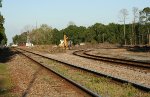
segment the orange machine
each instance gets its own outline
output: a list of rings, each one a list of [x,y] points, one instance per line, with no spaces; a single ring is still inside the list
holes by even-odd
[[[67,49],[68,49],[68,38],[64,33],[64,48]]]

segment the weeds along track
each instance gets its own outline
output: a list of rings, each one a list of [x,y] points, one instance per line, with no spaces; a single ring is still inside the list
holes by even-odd
[[[71,79],[68,78],[64,76],[64,75],[53,69],[49,66],[45,64],[46,60],[42,59],[41,56],[38,56],[34,54],[34,55],[28,52],[27,52],[20,50],[16,49],[16,50],[28,58],[32,61],[38,64],[44,68],[45,68],[51,72],[52,73],[51,75],[57,76],[55,77],[51,78],[54,79],[57,77],[57,80],[59,77],[59,80],[62,80],[58,82],[58,84],[55,84],[54,88],[55,87],[59,87],[63,88],[63,91],[66,91],[66,94],[63,94],[69,96],[70,97],[69,95],[71,94],[72,97],[76,97],[80,96],[83,97],[81,96],[86,97],[101,97],[101,96],[94,92],[83,86],[78,83],[77,83]],[[34,80],[30,83],[29,88],[28,87],[26,91],[23,95],[23,97],[26,97],[28,94],[29,90],[31,87],[35,79],[34,77]],[[75,91],[73,92],[70,92],[69,90],[67,95],[67,89],[68,91],[67,86],[68,87],[73,90]],[[59,85],[64,84],[66,85],[61,86]],[[61,94],[62,97],[64,95],[62,94]],[[78,93],[73,93],[76,92]],[[56,83],[57,83],[57,82],[54,82]],[[50,92],[52,92],[51,90]],[[58,96],[60,96],[59,94]]]
[[[85,58],[98,61],[102,61],[110,64],[115,67],[122,68],[128,68],[126,69],[131,70],[141,73],[148,74],[147,77],[149,77],[150,69],[150,64],[149,62],[145,62],[136,60],[131,61],[133,60],[123,59],[115,58],[111,57],[107,57],[96,55],[89,53],[89,52],[93,50],[79,50],[74,52],[73,51],[73,55],[74,55]],[[137,84],[137,87],[143,87],[143,90],[145,86],[146,87],[145,90],[147,87],[148,92],[150,90],[150,86],[143,85],[139,83],[140,84],[135,83],[130,81],[126,81],[128,82],[136,85]],[[121,80],[123,80],[122,78]]]
[[[60,60],[50,58],[40,54],[29,51],[28,51],[21,49],[20,50],[27,56],[31,56],[29,57],[39,62],[40,64],[41,62],[44,66],[51,69],[55,72],[57,72],[64,76],[65,76],[70,79],[78,83],[80,83],[80,85],[85,87],[89,89],[90,90],[95,91],[93,92],[102,96],[110,96],[115,97],[119,95],[122,96],[126,96],[131,93],[133,95],[141,95],[144,97],[143,95],[145,95],[145,97],[150,95],[148,92],[150,89],[148,86],[140,85],[141,84],[131,82],[124,79],[119,78],[109,75],[97,72],[96,71],[87,69],[82,67],[76,66],[72,64],[70,64],[66,62],[58,61]],[[43,64],[47,64],[48,65],[45,65]]]
[[[96,60],[105,61],[106,62],[117,63],[128,66],[133,67],[139,68],[143,69],[144,68],[150,71],[150,62],[141,61],[135,60],[124,59],[111,57],[102,56],[88,53],[93,50],[86,50],[88,51],[84,50],[80,50],[78,51],[73,52],[74,55],[82,57],[91,59]]]

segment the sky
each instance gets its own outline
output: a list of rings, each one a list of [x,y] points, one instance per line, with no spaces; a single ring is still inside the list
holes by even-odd
[[[114,22],[115,23],[121,23],[119,19],[119,12],[120,10],[125,8],[129,11],[129,15],[127,21],[128,23],[132,22],[132,8],[135,7],[139,8],[139,10],[141,10],[146,7],[150,7],[150,0],[3,0],[2,5],[3,3],[3,7],[0,9],[1,13],[5,18],[5,25],[4,23],[5,28],[5,32],[7,36],[8,40],[8,44],[12,42],[12,37],[16,35],[16,34],[20,34],[28,27],[34,26],[35,27],[37,23],[38,28],[41,24],[47,24],[53,28],[62,29],[66,27],[70,21],[72,21],[78,26],[85,26],[87,27],[92,25],[96,23],[100,23],[107,24]]]

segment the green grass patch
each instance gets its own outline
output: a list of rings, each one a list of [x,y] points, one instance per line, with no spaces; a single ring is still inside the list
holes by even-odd
[[[67,66],[61,64],[54,61],[46,60],[45,58],[45,62],[48,63],[51,68],[57,72],[58,72],[67,77],[81,84],[95,92],[96,92],[102,96],[103,97],[150,97],[150,93],[147,93],[139,90],[133,87],[132,85],[128,84],[123,84],[115,82],[111,79],[109,78],[98,76],[97,76],[93,74],[81,71],[77,69],[73,69]]]
[[[12,95],[11,90],[13,86],[12,82],[11,81],[10,75],[7,69],[7,65],[5,64],[1,64],[0,62],[0,97],[15,97],[10,95]]]

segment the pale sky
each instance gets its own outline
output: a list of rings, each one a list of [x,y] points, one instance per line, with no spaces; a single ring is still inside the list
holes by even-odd
[[[8,43],[12,42],[12,37],[17,34],[20,34],[26,25],[35,26],[37,21],[38,27],[42,24],[47,24],[53,28],[62,29],[66,27],[69,21],[72,21],[78,26],[82,25],[87,27],[96,23],[96,22],[106,24],[113,22],[116,23],[120,23],[118,18],[119,14],[119,11],[124,8],[128,10],[129,11],[128,22],[128,23],[132,21],[132,8],[135,7],[139,8],[141,10],[146,7],[150,7],[150,0],[3,0],[2,5],[3,3],[3,7],[1,8],[1,12],[2,14],[5,18],[5,24],[6,34],[8,39]]]

